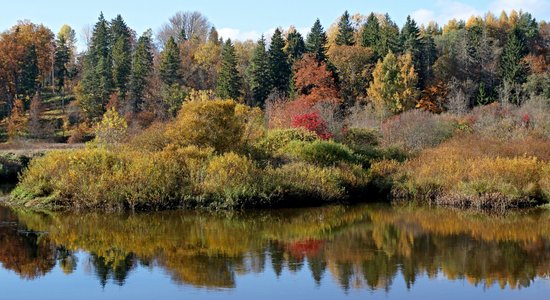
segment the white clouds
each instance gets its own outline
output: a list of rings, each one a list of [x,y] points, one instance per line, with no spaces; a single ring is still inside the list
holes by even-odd
[[[411,15],[417,22],[422,24],[426,24],[430,21],[435,21],[441,24],[443,24],[452,19],[460,19],[467,20],[470,16],[475,15],[480,15],[480,12],[474,7],[464,3],[458,1],[444,0],[438,0],[435,4],[435,10],[421,9],[414,11]]]
[[[242,41],[249,40],[254,40],[254,41],[260,38],[262,34],[255,31],[240,31],[239,29],[229,28],[220,28],[222,29],[218,29],[218,31],[219,35],[225,39],[238,40]]]
[[[490,10],[495,12],[506,11],[508,12],[512,10],[521,10],[532,13],[538,14],[542,14],[550,12],[550,0],[494,0],[489,7]]]

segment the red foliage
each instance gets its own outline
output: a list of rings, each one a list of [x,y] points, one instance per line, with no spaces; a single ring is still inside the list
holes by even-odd
[[[296,62],[294,66],[295,70],[295,88],[299,95],[300,99],[313,105],[320,101],[333,101],[338,102],[342,101],[338,97],[338,91],[331,71],[327,67],[326,62],[318,63],[312,55],[306,54],[303,58]]]
[[[296,128],[301,127],[305,128],[316,133],[320,138],[326,140],[330,139],[333,135],[328,129],[326,121],[321,118],[316,112],[311,112],[313,113],[308,113],[294,116],[292,120],[292,126]]]

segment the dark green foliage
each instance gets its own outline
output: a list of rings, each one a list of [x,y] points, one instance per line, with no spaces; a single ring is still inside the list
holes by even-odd
[[[295,61],[301,58],[302,56],[306,51],[305,43],[303,38],[301,34],[295,30],[292,31],[287,34],[287,42],[286,51],[291,61]]]
[[[342,15],[338,24],[338,33],[335,41],[337,45],[340,45],[351,46],[355,44],[354,31],[354,29],[351,23],[350,18],[348,11],[345,11],[343,15]]]
[[[325,32],[321,24],[319,19],[317,19],[307,37],[306,42],[306,49],[308,53],[312,53],[319,62],[325,62],[327,59],[327,37]]]
[[[435,62],[437,58],[437,51],[435,42],[431,32],[425,32],[420,33],[420,46],[419,57],[417,73],[418,73],[418,85],[421,89],[426,87],[427,82],[433,77],[433,71],[432,67]]]
[[[55,85],[58,90],[62,89],[65,85],[65,80],[68,75],[68,70],[67,65],[70,59],[70,50],[67,44],[67,42],[64,36],[60,35],[56,41],[56,47],[54,57],[54,75],[56,80]]]
[[[170,86],[181,81],[181,60],[178,47],[173,37],[170,37],[164,46],[164,49],[161,55],[161,61],[159,69],[161,79],[164,84]]]
[[[241,78],[238,71],[237,66],[237,59],[234,47],[230,39],[225,42],[222,52],[222,64],[217,84],[217,93],[219,97],[224,98],[228,98],[236,100],[241,96]]]
[[[289,89],[291,74],[291,67],[288,61],[288,56],[284,51],[285,43],[281,31],[277,28],[274,33],[271,40],[271,44],[268,52],[269,58],[269,63],[271,75],[271,81],[273,89],[277,90],[281,93],[286,94],[288,93]]]
[[[359,150],[366,149],[378,146],[380,137],[380,133],[373,129],[359,128],[349,128],[344,134],[340,142],[346,145],[355,150]]]
[[[418,74],[422,67],[422,41],[420,37],[420,31],[415,21],[409,16],[407,16],[406,22],[401,31],[400,40],[401,47],[403,52],[407,52],[411,53],[415,70]],[[419,74],[419,87],[423,87],[424,79],[424,74]]]
[[[33,43],[27,50],[26,48],[25,56],[20,66],[20,70],[18,86],[19,86],[18,94],[28,97],[32,96],[35,92],[37,87],[37,81],[39,72],[36,48]]]
[[[348,163],[355,163],[356,161],[353,151],[346,146],[332,141],[315,140],[314,142],[292,141],[282,149],[282,153],[296,159],[323,166],[333,166],[343,162]]]
[[[148,78],[153,70],[153,55],[152,34],[151,30],[148,30],[139,38],[134,52],[130,82],[130,93],[131,105],[134,112],[140,111],[143,107],[143,102],[144,92],[147,86]]]
[[[250,86],[252,93],[254,104],[263,107],[266,99],[271,91],[271,77],[269,61],[269,57],[266,48],[265,39],[263,37],[258,42],[251,59],[251,63],[249,67],[250,79]]]
[[[82,95],[80,101],[81,106],[88,119],[95,119],[101,116],[105,110],[106,105],[112,92],[113,87],[112,80],[111,42],[111,36],[108,23],[105,19],[102,12],[98,21],[95,25],[91,39],[91,43],[88,52],[84,58],[83,74],[81,82]]]
[[[503,50],[500,63],[500,72],[502,80],[509,83],[524,83],[526,79],[528,71],[528,65],[522,60],[528,53],[527,47],[525,41],[525,37],[521,30],[517,27],[514,27],[508,35],[508,39]]]
[[[361,34],[361,46],[366,47],[372,48],[373,50],[377,49],[378,44],[379,40],[380,30],[380,25],[378,20],[374,13],[372,13],[368,16],[367,20],[363,26]],[[379,54],[375,52],[375,54],[379,56]]]
[[[380,57],[384,57],[391,51],[394,53],[400,53],[401,51],[399,27],[393,22],[388,14],[386,13],[384,23],[380,27],[380,33],[379,40],[374,50]]]
[[[131,71],[131,37],[130,30],[120,15],[118,15],[115,19],[111,21],[112,65],[113,79],[113,86],[118,92],[121,99],[125,99],[128,87],[128,84]]]

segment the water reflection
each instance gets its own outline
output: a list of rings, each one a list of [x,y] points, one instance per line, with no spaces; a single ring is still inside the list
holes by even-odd
[[[88,255],[84,264],[104,287],[109,281],[122,286],[137,267],[160,267],[168,273],[175,283],[205,288],[224,289],[236,288],[238,276],[255,273],[274,272],[278,276],[284,276],[284,271],[294,273],[307,269],[316,285],[321,285],[323,277],[330,276],[343,290],[360,289],[383,290],[389,291],[397,277],[404,279],[407,287],[412,289],[419,275],[434,279],[442,276],[449,280],[466,279],[472,286],[520,288],[529,287],[536,278],[547,278],[550,270],[550,211],[541,209],[496,216],[454,210],[364,205],[353,207],[334,206],[321,208],[264,212],[215,214],[192,212],[166,212],[130,215],[34,213],[20,209],[0,208],[0,261],[3,267],[16,273],[22,278],[31,280],[48,274],[58,264],[63,273],[70,274],[83,265],[78,263],[77,251],[85,251]]]

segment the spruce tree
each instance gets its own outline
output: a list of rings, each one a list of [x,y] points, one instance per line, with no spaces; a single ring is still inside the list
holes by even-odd
[[[236,100],[241,96],[241,78],[237,69],[237,58],[235,53],[235,49],[230,39],[228,39],[225,43],[222,50],[222,64],[218,79],[217,86],[217,93],[219,97],[224,98],[228,98]]]
[[[350,16],[348,12],[349,11],[345,11],[343,15],[342,15],[338,24],[338,32],[335,41],[337,45],[340,45],[351,46],[355,44],[354,31],[354,29],[350,20]]]
[[[321,24],[319,19],[317,19],[307,37],[306,42],[306,49],[308,53],[312,53],[316,58],[318,62],[325,62],[327,58],[327,37],[325,32]]]
[[[106,105],[112,92],[112,72],[111,49],[109,24],[101,13],[98,21],[94,27],[88,52],[84,58],[84,62],[82,79],[80,83],[81,87],[80,96],[80,104],[87,118],[91,120],[99,118],[104,113]]]
[[[421,64],[422,54],[422,46],[420,38],[420,31],[415,21],[409,16],[407,16],[406,22],[401,31],[400,40],[403,52],[409,52],[411,55],[415,69],[420,71],[422,68]],[[423,83],[424,81],[421,74],[419,82]]]
[[[363,26],[361,36],[361,46],[370,48],[375,50],[379,39],[380,31],[380,25],[378,19],[372,12],[368,17],[366,22]]]
[[[65,85],[65,80],[68,75],[68,70],[67,65],[70,59],[70,50],[64,35],[59,35],[55,43],[56,44],[54,56],[54,74],[56,82],[54,83],[57,90],[61,90]]]
[[[269,61],[269,57],[266,48],[265,38],[262,36],[254,50],[251,60],[251,63],[249,68],[250,80],[250,85],[254,102],[254,104],[263,107],[266,99],[271,91],[271,82]]]
[[[112,57],[113,86],[118,92],[121,99],[126,97],[131,69],[131,37],[130,30],[120,15],[111,21],[111,29]]]
[[[500,73],[503,81],[514,84],[517,83],[524,83],[527,75],[528,67],[523,59],[527,54],[527,47],[525,41],[524,35],[518,27],[514,27],[508,35],[508,39],[504,47],[500,62]]]
[[[159,68],[160,75],[161,81],[165,84],[169,86],[181,82],[181,60],[178,47],[173,37],[170,37],[164,46],[164,50],[161,54],[161,60]]]
[[[288,33],[287,38],[287,42],[286,51],[291,61],[292,62],[297,60],[300,59],[305,52],[306,51],[305,44],[304,40],[301,34],[294,29]]]
[[[143,103],[144,92],[147,86],[148,78],[153,69],[153,53],[152,34],[151,30],[148,30],[138,39],[133,56],[131,77],[130,84],[130,97],[133,111],[138,112],[142,109]]]
[[[399,35],[399,27],[393,22],[387,13],[384,18],[384,22],[381,24],[380,29],[379,40],[376,46],[375,52],[381,57],[385,57],[390,51],[394,53],[400,53],[401,51]]]
[[[37,80],[39,72],[38,65],[38,61],[36,49],[35,45],[31,44],[26,50],[24,58],[21,62],[20,66],[20,70],[18,88],[18,93],[22,95],[27,97],[31,97],[35,93],[37,86]]]
[[[284,94],[288,93],[290,81],[291,73],[291,67],[288,61],[288,57],[284,51],[285,43],[281,31],[277,28],[272,36],[271,43],[268,54],[269,54],[269,63],[271,75],[271,80],[274,89]]]
[[[215,27],[213,26],[210,31],[208,37],[208,42],[211,42],[215,44],[220,44],[220,41],[219,34]]]

